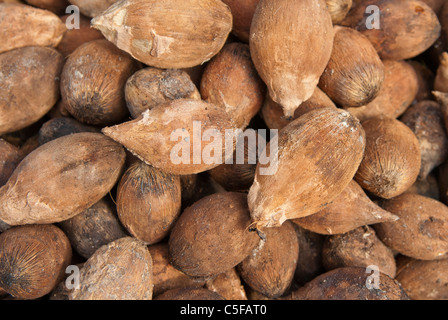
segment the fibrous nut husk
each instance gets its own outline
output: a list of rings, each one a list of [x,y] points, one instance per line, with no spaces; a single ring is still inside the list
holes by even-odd
[[[21,159],[20,149],[17,147],[9,143],[2,139],[0,139],[0,186],[3,186],[7,181],[20,161]]]
[[[392,118],[379,116],[362,122],[362,125],[365,131],[367,140],[364,158],[361,163],[355,177],[356,182],[366,190],[379,197],[388,199],[399,195],[406,191],[415,182],[420,171],[421,161],[421,157],[420,146],[417,138],[410,128],[400,121]]]
[[[51,11],[55,13],[56,14],[62,14],[64,13],[66,8],[69,4],[68,0],[25,0],[26,2],[27,3],[31,5],[42,9],[46,9]]]
[[[67,235],[74,250],[81,256],[86,259],[90,258],[94,252],[102,246],[107,244],[113,241],[128,236],[120,223],[113,206],[104,198],[92,206],[74,217],[59,223],[58,225]]]
[[[83,14],[88,17],[92,18],[101,14],[113,4],[118,1],[116,0],[69,0],[72,4],[77,6],[82,14]]]
[[[66,117],[57,117],[59,118],[54,118],[44,123],[39,130],[38,135],[38,140],[40,145],[44,144],[60,137],[76,133],[87,132],[98,132],[101,130],[95,127],[83,124],[72,118]]]
[[[388,116],[392,118],[397,118],[403,114],[406,110],[414,101],[417,95],[419,87],[419,80],[414,68],[406,61],[383,60],[383,63],[385,76],[384,81],[378,94],[370,103],[360,107],[350,108],[345,108],[361,121],[378,116]]]
[[[448,253],[448,207],[439,201],[419,195],[413,194],[404,194],[389,200],[385,200],[381,203],[383,208],[398,216],[399,220],[392,222],[379,223],[374,226],[378,236],[387,246],[402,254],[415,259],[426,260],[444,259]]]
[[[244,1],[236,0],[221,0],[229,6],[233,17],[233,24],[232,33],[238,37],[242,41],[247,43],[249,41],[251,22],[257,6],[260,0],[248,0]]]
[[[249,191],[248,199],[251,216],[254,228],[280,226],[285,220],[299,218],[313,214],[321,210],[337,197],[353,178],[363,157],[365,145],[365,136],[364,131],[359,121],[343,109],[321,108],[307,113],[292,122],[278,133],[278,146],[273,145],[272,139],[265,149],[270,151],[271,162],[266,165],[258,163],[254,182]]]
[[[277,298],[284,294],[287,289],[291,286],[294,276],[299,254],[299,246],[298,239],[293,224],[287,220],[281,227],[267,229],[265,233],[266,240],[260,242],[259,246],[244,260],[237,267],[240,274],[245,283],[255,290],[271,298]]]
[[[52,48],[38,47],[24,47],[0,54],[0,135],[20,130],[35,123],[45,115],[55,104],[59,97],[59,77],[64,63],[62,55]]]
[[[437,69],[436,74],[434,81],[434,90],[437,91],[448,93],[448,52],[443,52],[441,57],[440,58],[440,63]]]
[[[323,248],[322,254],[324,267],[328,270],[344,267],[368,267],[374,265],[378,267],[379,271],[393,278],[396,276],[396,264],[394,255],[391,249],[381,242],[372,228],[368,226],[363,226],[341,235],[334,235],[326,238]]]
[[[41,146],[28,155],[17,167],[8,181],[0,190],[0,219],[11,225],[34,224],[44,224],[64,221],[80,213],[102,199],[113,187],[121,174],[125,159],[125,153],[122,147],[112,140],[99,133],[78,133],[56,139]]]
[[[293,222],[302,227],[313,232],[325,235],[343,234],[363,226],[388,221],[396,221],[398,217],[384,210],[370,199],[356,181],[352,180],[337,198],[324,209],[316,213],[306,217],[292,220]]]
[[[358,267],[344,267],[329,271],[320,275],[293,293],[289,297],[290,300],[409,300],[409,298],[399,282],[384,274],[379,271],[376,278],[374,272],[366,273],[366,268]]]
[[[225,131],[235,129],[229,115],[219,107],[201,100],[177,99],[163,104],[146,111],[136,119],[110,127],[102,128],[103,133],[120,143],[146,163],[169,173],[178,174],[192,174],[207,171],[225,162],[226,152],[226,143],[222,141],[225,136]],[[203,135],[205,131],[217,136],[213,142],[203,141]],[[234,147],[229,150],[234,152]]]
[[[143,112],[165,102],[177,99],[193,99],[200,100],[201,96],[198,90],[186,72],[178,69],[161,69],[148,67],[140,70],[135,73],[127,80],[125,88],[125,97],[128,108],[133,118],[137,118]]]
[[[240,276],[234,267],[232,269],[215,277],[215,278],[206,282],[205,287],[209,290],[217,293],[225,299],[228,300],[247,300],[245,289],[241,281]]]
[[[266,84],[271,98],[282,106],[286,117],[292,117],[296,108],[311,97],[330,58],[333,44],[334,33],[332,21],[324,0],[306,0],[298,1],[280,0],[276,1],[266,0],[261,0],[258,5],[253,18],[250,33],[250,49],[253,62],[260,76]]]
[[[345,26],[354,28],[363,34],[370,40],[382,59],[399,60],[409,59],[417,56],[425,51],[433,45],[439,37],[441,32],[441,26],[437,17],[433,10],[426,3],[416,0],[403,1],[401,0],[363,0],[360,4],[350,11],[342,23]],[[377,6],[369,8],[378,8],[379,11],[370,11],[366,15],[366,9],[370,6]]]
[[[234,42],[226,45],[207,65],[202,76],[200,90],[202,99],[221,107],[231,115],[236,127],[244,129],[248,126],[250,121],[259,111],[263,103],[266,92],[266,86],[260,78],[252,62],[248,44]]]
[[[326,4],[332,18],[333,25],[334,24],[340,24],[344,19],[350,10],[352,6],[352,0],[326,0]]]
[[[375,49],[368,39],[361,33],[353,29],[335,25],[334,30],[335,36],[330,60],[319,81],[319,87],[336,103],[346,108],[353,107],[359,107],[369,103],[378,95],[384,80],[384,66]],[[352,48],[356,54],[355,56],[346,48]]]
[[[0,234],[0,287],[14,297],[21,299],[37,299],[51,292],[57,285],[64,276],[66,267],[70,264],[72,252],[69,240],[63,232],[57,227],[53,225],[31,225],[27,226],[20,226],[12,228]]]
[[[198,201],[183,212],[172,229],[169,240],[169,248],[172,266],[192,277],[208,279],[230,270],[246,258],[258,244],[260,239],[256,233],[249,231],[250,215],[247,205],[247,195],[243,193],[226,192],[213,194]]]
[[[123,119],[128,113],[124,96],[124,88],[127,80],[138,68],[138,64],[126,53],[120,50],[113,44],[106,40],[102,39],[88,42],[76,49],[68,58],[64,66],[61,76],[61,94],[65,109],[79,121],[87,124],[103,126],[113,124]]]
[[[153,295],[153,267],[152,258],[146,245],[139,240],[132,237],[124,237],[101,247],[86,261],[80,271],[79,280],[80,288],[71,292],[69,296],[70,300],[151,300]]]
[[[0,44],[0,53],[6,52],[18,48],[30,46],[55,47],[58,45],[67,29],[65,25],[57,15],[52,12],[27,5],[16,3],[0,3],[0,37],[2,40]]]
[[[201,64],[209,60],[221,50],[232,28],[232,17],[229,7],[219,0],[120,0],[92,20],[92,26],[101,31],[106,38],[138,60],[149,66],[161,68],[187,68]]]
[[[448,156],[448,136],[446,131],[442,109],[438,103],[430,100],[424,100],[414,105],[407,110],[400,119],[404,123],[413,131],[419,141],[421,154],[421,167],[418,179],[424,180],[433,169],[444,163]]]
[[[117,210],[120,221],[130,234],[148,244],[153,244],[159,242],[169,234],[171,228],[181,211],[181,186],[179,176],[167,173],[148,165],[139,160],[129,167],[120,179],[117,190]]]

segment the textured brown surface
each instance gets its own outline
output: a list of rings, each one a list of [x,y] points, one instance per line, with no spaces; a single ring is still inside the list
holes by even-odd
[[[250,221],[250,216],[247,204],[247,195],[242,193],[224,192],[226,193],[217,193],[203,198],[186,209],[181,215],[172,230],[169,240],[169,247],[172,265],[189,276],[201,278],[211,278],[229,270],[234,267],[247,257],[258,244],[260,239],[255,232],[250,232],[248,228]]]
[[[40,127],[38,135],[38,140],[40,145],[44,144],[60,137],[76,133],[87,132],[98,132],[101,130],[92,126],[86,125],[72,118],[66,117],[58,117],[50,120],[46,122]]]
[[[354,108],[347,108],[347,110],[357,117],[361,122],[371,118],[382,115],[396,118],[403,114],[408,107],[412,104],[417,96],[419,88],[419,80],[416,72],[408,62],[403,61],[383,60],[385,78],[380,90],[376,98],[366,105]]]
[[[124,95],[124,88],[127,80],[138,68],[138,64],[126,53],[120,50],[112,43],[103,39],[90,41],[77,48],[68,58],[64,66],[61,76],[61,94],[66,110],[74,117],[81,122],[88,124],[101,126],[113,124],[123,119],[128,113],[126,106]]]
[[[375,49],[368,39],[361,33],[348,27],[334,26],[334,32],[335,34],[331,56],[328,64],[319,80],[319,88],[323,90],[334,102],[345,108],[354,107],[359,107],[369,103],[378,95],[384,80],[384,66]],[[354,56],[352,52],[357,52]]]
[[[21,160],[20,149],[0,138],[0,186],[3,186],[7,181],[20,161]]]
[[[373,44],[382,59],[401,60],[407,59],[415,57],[428,49],[438,38],[440,34],[441,28],[440,24],[434,11],[423,2],[414,0],[405,1],[399,0],[376,0],[374,1],[364,0],[350,12],[341,24],[354,28],[364,34]],[[380,29],[369,29],[366,22],[369,15],[365,13],[367,5],[374,5],[378,7],[380,11]]]
[[[215,278],[206,282],[205,287],[209,290],[217,293],[221,296],[227,300],[247,300],[246,292],[241,280],[240,276],[236,270],[236,268],[232,268],[232,269],[215,277]]]
[[[26,2],[27,3],[33,6],[40,8],[49,10],[57,14],[64,14],[65,12],[66,7],[71,4],[66,0],[25,0]]]
[[[298,239],[293,224],[287,220],[282,226],[265,230],[266,240],[260,242],[258,247],[245,259],[237,267],[240,274],[245,283],[255,290],[270,298],[276,298],[282,295],[291,286],[300,253]]]
[[[403,123],[395,119],[387,117],[380,116],[361,122],[365,131],[367,140],[364,158],[355,176],[355,179],[361,187],[377,196],[388,199],[399,195],[408,189],[416,180],[420,170],[421,162],[421,157],[420,146],[417,138],[410,128]]]
[[[266,86],[259,76],[252,62],[249,47],[249,45],[236,42],[225,45],[220,51],[207,65],[202,76],[200,90],[203,99],[220,107],[232,116],[235,126],[243,130],[248,126],[250,121],[259,111],[263,103],[266,92]]]
[[[322,108],[308,112],[278,132],[278,150],[270,150],[271,153],[278,152],[278,162],[274,154],[274,160],[267,165],[258,164],[254,183],[249,192],[248,198],[252,221],[256,227],[271,226],[280,226],[285,220],[303,217],[318,212],[336,198],[352,180],[362,159],[365,145],[365,136],[364,131],[359,121],[344,110],[331,108]],[[260,174],[260,169],[270,165],[273,170],[277,164],[277,171],[272,170],[265,175]],[[266,148],[270,148],[271,141]]]
[[[106,38],[115,44],[121,49],[129,53],[136,59],[150,66],[162,68],[186,68],[200,65],[214,56],[223,46],[232,28],[232,16],[229,8],[219,0],[123,0],[112,6],[101,15],[97,16],[92,22],[93,27],[100,30]]]
[[[392,199],[383,201],[382,207],[401,218],[395,222],[391,222],[381,223],[374,226],[378,236],[386,245],[402,254],[416,259],[427,260],[443,259],[447,257],[448,251],[448,207],[442,203],[436,200],[422,196],[413,194],[404,194]]]
[[[49,11],[33,7],[29,5],[10,3],[0,3],[0,37],[2,40],[0,44],[0,53],[14,49],[29,46],[56,47],[62,39],[64,33],[67,29],[65,25],[57,15]]]
[[[226,300],[217,293],[212,291],[205,288],[177,288],[175,289],[171,289],[156,297],[154,300]]]
[[[236,0],[224,0],[222,1],[230,7],[233,18],[233,26],[232,31],[241,41],[245,42],[249,42],[250,29],[253,16],[255,12],[257,6],[260,0],[248,0],[244,1]]]
[[[123,148],[112,140],[99,133],[79,133],[62,137],[47,143],[35,150],[22,161],[13,173],[7,184],[0,188],[0,201],[2,205],[0,209],[0,219],[12,225],[60,222],[70,218],[88,208],[97,202],[107,194],[117,181],[124,165],[125,155]]]
[[[36,47],[26,47],[13,50],[0,54],[0,92],[0,135],[5,133],[17,131],[35,123],[47,113],[55,104],[59,97],[59,78],[63,64],[63,59],[62,55],[52,48]]]
[[[333,24],[340,24],[344,19],[351,8],[352,6],[352,0],[326,0],[327,7],[331,15]]]
[[[153,295],[153,267],[152,258],[147,247],[143,242],[131,237],[124,237],[99,248],[85,263],[80,271],[80,288],[71,292],[69,296],[70,300],[151,300]]]
[[[13,296],[20,299],[34,299],[39,298],[51,292],[63,277],[65,273],[65,269],[70,262],[72,253],[69,240],[63,232],[57,227],[53,225],[32,225],[28,226],[20,226],[12,228],[4,232],[0,236],[0,287]]]
[[[356,181],[352,180],[337,198],[324,209],[316,213],[306,217],[291,220],[296,224],[310,231],[325,235],[342,234],[363,226],[388,221],[394,221],[399,218],[384,210],[372,201],[366,194]]]
[[[186,72],[178,69],[160,69],[151,67],[140,70],[135,73],[127,80],[125,88],[125,97],[128,108],[133,118],[138,118],[145,110],[154,108],[159,104],[173,100],[183,98],[200,100],[201,96],[198,90]]]
[[[117,191],[117,210],[120,221],[130,234],[148,244],[153,244],[159,242],[168,235],[175,221],[180,214],[181,210],[181,188],[179,176],[169,174],[148,165],[143,162],[139,161],[131,166],[123,175],[119,183]]]
[[[88,17],[94,17],[103,13],[107,8],[119,0],[69,0],[70,2],[71,3],[79,7],[81,13],[87,16]]]
[[[250,40],[250,49],[253,62],[260,76],[267,85],[271,98],[282,106],[286,117],[292,117],[296,108],[311,97],[330,58],[334,35],[332,21],[324,0],[305,0],[297,1],[281,0],[277,1],[261,0],[258,5],[252,20]]]

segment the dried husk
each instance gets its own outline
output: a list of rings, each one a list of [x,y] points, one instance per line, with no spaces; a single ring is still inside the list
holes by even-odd
[[[232,269],[215,277],[215,278],[206,282],[205,287],[209,290],[215,292],[227,300],[248,300],[246,294],[244,286],[242,284],[240,276],[237,272],[235,268]]]
[[[153,262],[153,284],[154,282],[153,294],[155,297],[171,289],[182,288],[201,287],[205,285],[205,281],[200,281],[189,276],[173,267],[170,261],[169,247],[167,243],[160,243],[148,246]]]
[[[421,167],[418,179],[424,180],[433,169],[444,163],[448,156],[448,138],[445,126],[443,114],[441,106],[436,102],[429,100],[424,100],[414,105],[407,110],[400,119],[404,123],[413,131],[419,141],[421,154]]]
[[[409,193],[418,194],[441,201],[439,186],[439,182],[436,175],[436,171],[428,175],[425,179],[421,180],[417,180],[409,189],[404,192]],[[440,172],[442,166],[439,166],[437,171]]]
[[[70,219],[58,223],[58,225],[67,235],[74,250],[81,256],[86,259],[90,258],[97,249],[104,245],[128,235],[119,221],[114,206],[104,198],[92,206]]]
[[[180,214],[181,210],[181,186],[179,176],[169,174],[148,165],[139,160],[129,167],[120,179],[117,190],[117,211],[120,221],[132,236],[149,244],[153,244],[159,242],[168,235],[175,221]]]
[[[295,110],[294,115],[291,119],[287,119],[284,115],[282,107],[277,103],[272,100],[268,94],[267,94],[261,109],[261,115],[264,121],[269,129],[275,129],[279,130],[281,129],[294,120],[298,118],[309,111],[319,108],[326,108],[324,107],[336,108],[336,106],[332,100],[320,89],[317,87],[314,92],[312,96],[308,100],[304,102]]]
[[[362,123],[367,139],[364,158],[361,163],[355,177],[356,182],[364,189],[379,197],[387,199],[400,195],[408,189],[416,181],[420,171],[421,161],[421,157],[420,146],[417,138],[410,128],[400,121],[392,118],[380,116],[366,120]]]
[[[391,222],[381,223],[374,226],[378,236],[386,245],[398,252],[409,257],[421,260],[427,260],[444,259],[448,253],[448,233],[447,229],[448,219],[448,207],[439,201],[419,195],[413,194],[403,194],[392,199],[383,201],[382,207],[401,218],[395,222]]]
[[[0,139],[0,186],[3,186],[7,181],[20,161],[21,159],[20,149],[17,147],[9,143],[2,139]]]
[[[198,90],[186,72],[178,69],[161,69],[148,67],[140,70],[135,73],[127,80],[125,88],[125,97],[127,106],[133,118],[137,118],[145,111],[163,103],[178,99],[192,99],[201,100],[201,96]]]
[[[204,300],[226,300],[222,296],[217,293],[205,288],[178,288],[172,289],[167,291],[160,295],[156,296],[154,300],[186,300],[190,301],[199,300],[203,301]]]
[[[229,6],[233,17],[233,22],[232,33],[240,40],[247,43],[249,42],[250,30],[252,19],[255,12],[257,6],[260,0],[248,0],[244,1],[236,0],[221,0]]]
[[[0,44],[0,53],[6,52],[18,48],[30,46],[55,47],[58,45],[67,29],[65,25],[57,15],[52,12],[27,5],[18,3],[0,3],[0,37],[2,40]]]
[[[229,7],[219,0],[167,0],[163,1],[151,0],[120,0],[92,20],[92,26],[100,30],[107,39],[146,65],[161,68],[186,68],[199,65],[209,60],[221,50],[232,28],[232,17]]]
[[[350,10],[352,6],[352,0],[326,0],[326,4],[332,18],[333,25],[334,24],[340,24],[344,19]]]
[[[35,123],[45,115],[55,104],[59,97],[59,78],[63,64],[63,57],[54,48],[34,47],[24,47],[0,54],[0,135],[7,133],[18,131]]]
[[[122,147],[110,139],[99,133],[79,133],[59,138],[40,146],[21,161],[6,184],[0,190],[0,219],[11,225],[34,224],[45,224],[63,221],[75,216],[93,205],[104,197],[113,187],[121,174],[125,159],[125,153]]]
[[[275,1],[261,0],[258,5],[253,18],[250,33],[250,49],[253,62],[260,76],[267,85],[270,97],[282,106],[286,117],[292,117],[296,108],[303,102],[309,99],[317,86],[319,79],[328,63],[332,50],[334,34],[332,21],[324,0],[307,0],[297,1],[281,0]]]
[[[407,61],[414,69],[416,73],[417,77],[418,87],[417,95],[415,97],[415,101],[419,101],[426,100],[430,99],[432,97],[433,85],[435,77],[434,73],[429,67],[422,63],[414,60],[409,60],[411,61]]]
[[[448,280],[446,272],[448,265],[448,259],[428,261],[425,261],[412,259],[403,267],[397,275],[396,278],[400,283],[408,295],[412,300],[448,300]]]
[[[409,300],[409,298],[398,281],[393,279],[387,275],[379,272],[378,289],[374,288],[370,289],[365,285],[369,282],[372,286],[376,284],[370,282],[372,275],[366,272],[366,268],[358,267],[345,267],[335,269],[327,272],[317,277],[289,296],[289,300]]]
[[[42,9],[46,9],[51,11],[55,13],[56,14],[62,14],[64,13],[66,8],[69,4],[68,0],[25,0],[26,2],[27,3],[31,5]]]
[[[270,151],[271,162],[266,165],[258,163],[254,182],[249,191],[248,200],[253,226],[256,228],[280,226],[285,220],[299,218],[313,214],[321,210],[337,197],[353,178],[363,157],[365,142],[364,130],[358,120],[342,109],[322,108],[309,112],[295,120],[278,133],[278,147],[271,148],[272,139],[265,149]],[[263,169],[267,172],[259,171]]]
[[[95,127],[83,124],[72,118],[66,117],[57,117],[59,118],[54,118],[44,123],[39,130],[38,135],[38,139],[40,146],[48,142],[58,138],[64,136],[76,133],[87,132],[98,132],[101,130]]]
[[[64,66],[61,76],[61,95],[66,110],[75,118],[79,121],[86,124],[103,126],[110,125],[122,120],[128,113],[124,96],[124,88],[127,80],[139,67],[138,63],[126,53],[120,50],[112,43],[103,39],[88,42],[77,48],[68,58]]]
[[[324,209],[316,213],[309,216],[291,220],[301,227],[316,233],[327,235],[343,234],[351,231],[363,226],[388,221],[396,221],[398,217],[386,211],[372,201],[366,194],[356,181],[352,180],[337,198]]]
[[[145,162],[168,173],[179,174],[183,175],[204,172],[224,163],[226,154],[226,144],[220,138],[225,136],[225,131],[235,129],[229,115],[219,107],[201,100],[178,99],[157,106],[150,110],[146,110],[141,116],[134,120],[126,122],[110,127],[103,128],[102,132],[121,144]],[[202,142],[202,135],[206,130],[220,136],[216,144],[212,142]],[[184,139],[179,142],[180,138]]]
[[[124,237],[101,247],[88,259],[80,270],[80,276],[79,280],[80,288],[71,292],[69,296],[69,300],[151,300],[153,295],[153,267],[152,258],[146,245],[142,242],[132,237]]]
[[[330,236],[326,238],[323,248],[323,264],[326,270],[331,270],[344,267],[362,267],[366,268],[373,265],[377,266],[380,272],[394,278],[396,274],[396,264],[394,255],[391,249],[379,240],[373,228],[368,226],[364,226],[355,229],[344,234]]]
[[[323,90],[334,102],[345,108],[358,107],[365,105],[372,101],[378,94],[382,86],[385,75],[384,66],[375,49],[368,39],[362,33],[350,28],[335,25],[334,30],[335,36],[330,60],[319,81],[319,88]],[[351,48],[349,52],[346,48]],[[354,56],[352,52],[357,52]]]
[[[266,86],[259,76],[252,62],[248,44],[234,42],[226,45],[221,50],[207,65],[202,76],[200,90],[202,99],[221,107],[231,115],[236,127],[244,129],[248,126],[250,121],[259,111],[263,103],[266,92]]]
[[[252,251],[252,253],[237,266],[239,272],[243,281],[253,289],[270,298],[277,298],[284,294],[291,285],[293,280],[300,252],[298,239],[293,224],[287,220],[282,226],[275,228],[270,228],[265,232],[266,240],[260,242],[258,247]]]
[[[363,34],[370,40],[382,59],[397,60],[403,60],[413,58],[424,52],[434,44],[439,37],[441,32],[441,26],[435,13],[428,5],[423,2],[416,0],[403,1],[401,0],[363,0],[360,4],[350,11],[342,25],[354,28]],[[377,6],[380,13],[375,22],[375,17],[366,13],[367,6]],[[378,23],[379,18],[379,29],[374,28],[367,22]]]
[[[213,194],[198,201],[184,211],[175,224],[171,232],[169,240],[169,247],[171,262],[174,267],[192,277],[210,279],[233,268],[247,257],[258,244],[260,240],[256,233],[248,230],[250,222],[250,215],[247,205],[247,195],[243,193],[226,192]]]
[[[64,276],[66,267],[70,263],[72,252],[69,240],[63,232],[57,227],[53,225],[32,225],[28,226],[20,226],[12,228],[0,234],[0,287],[14,297],[21,299],[36,299],[44,296],[52,291]]]
[[[414,69],[408,62],[404,61],[384,60],[383,63],[385,76],[384,81],[376,98],[366,105],[355,108],[345,108],[361,121],[378,116],[388,116],[392,118],[397,118],[403,114],[406,110],[414,101],[417,95],[419,87],[418,77]]]
[[[437,69],[436,74],[434,81],[434,90],[446,93],[448,93],[448,52],[443,52],[442,56],[440,58],[440,63]]]

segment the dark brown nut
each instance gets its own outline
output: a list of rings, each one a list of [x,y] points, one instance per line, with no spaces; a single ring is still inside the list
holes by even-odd
[[[343,234],[363,226],[388,221],[396,221],[398,217],[384,210],[370,199],[356,181],[352,180],[337,198],[324,209],[316,213],[309,216],[293,220],[293,222],[302,227],[313,232],[325,235]]]
[[[436,74],[434,81],[434,90],[437,91],[448,93],[448,52],[443,52],[441,57],[440,59],[440,63],[437,69]]]
[[[209,290],[215,292],[227,300],[247,300],[246,292],[241,280],[240,276],[237,272],[235,268],[232,269],[215,277],[215,278],[206,282],[205,287]]]
[[[83,124],[72,118],[66,117],[59,117],[50,120],[44,123],[41,127],[38,134],[38,141],[40,146],[48,142],[58,138],[64,136],[76,133],[87,132],[100,132],[100,129],[95,127]]]
[[[106,38],[141,62],[149,66],[161,68],[186,68],[199,65],[209,60],[221,50],[232,28],[232,17],[229,7],[219,0],[123,0],[115,3],[104,12],[92,20],[92,26],[101,31]]]
[[[0,186],[3,186],[7,181],[20,161],[21,159],[20,149],[17,147],[9,143],[2,139],[0,139]]]
[[[414,69],[416,73],[417,77],[418,87],[417,96],[416,94],[415,101],[429,100],[432,96],[433,86],[435,76],[433,71],[427,66],[420,62],[413,60],[409,60],[411,61],[407,61]]]
[[[78,7],[79,7],[80,12],[86,16],[92,18],[101,14],[113,4],[119,0],[69,0],[72,4],[77,6]]]
[[[410,128],[400,121],[392,118],[382,116],[369,119],[362,123],[367,139],[364,158],[361,163],[355,177],[356,182],[366,190],[379,197],[389,199],[399,195],[406,191],[415,182],[420,171],[421,161],[420,145],[417,138]]]
[[[132,236],[148,244],[153,244],[159,242],[169,234],[174,223],[180,214],[181,210],[181,186],[179,176],[169,174],[148,165],[141,161],[139,161],[130,166],[123,175],[118,185],[117,192],[117,211],[119,220]]]
[[[252,62],[248,44],[234,42],[226,45],[220,51],[207,65],[202,76],[200,90],[203,99],[220,107],[231,115],[236,127],[244,130],[249,124],[251,120],[260,110],[264,100],[266,92],[266,86],[259,76]]]
[[[418,179],[423,180],[437,167],[446,161],[448,157],[448,136],[445,128],[444,117],[441,106],[436,102],[429,100],[424,100],[414,105],[407,110],[400,119],[405,124],[414,132],[420,144],[421,160],[421,167]]]
[[[21,299],[34,299],[42,297],[51,292],[64,277],[66,268],[70,262],[71,258],[72,252],[69,240],[63,232],[57,227],[53,225],[31,225],[29,226],[20,226],[12,228],[0,234],[0,287],[14,297]]]
[[[330,14],[326,8],[325,0],[304,0],[291,2],[287,0],[274,1],[268,0],[261,0],[257,6],[252,22],[250,33],[250,49],[253,62],[260,76],[267,85],[270,97],[282,106],[286,117],[291,119],[296,108],[311,97],[330,58],[333,43],[334,33]],[[303,45],[305,40],[308,45]]]
[[[21,161],[6,184],[0,188],[0,219],[11,225],[34,224],[45,224],[63,221],[75,216],[93,205],[104,197],[112,188],[118,180],[124,166],[125,154],[123,148],[112,140],[99,133],[79,133],[59,138],[40,146]]]
[[[11,132],[18,131],[35,123],[45,115],[56,103],[59,97],[59,78],[63,64],[63,59],[62,55],[52,48],[36,47],[24,47],[0,54],[0,135]]]
[[[275,143],[278,147],[271,149],[273,139],[265,148],[275,155],[268,164],[258,163],[254,182],[249,191],[248,199],[253,227],[258,228],[280,226],[285,220],[299,218],[313,214],[321,210],[337,197],[351,181],[356,172],[363,157],[365,145],[365,134],[360,122],[348,112],[341,109],[327,108],[321,108],[309,112],[295,120],[278,132],[278,139]]]
[[[332,18],[333,24],[340,24],[344,19],[350,10],[352,6],[352,0],[326,0],[327,7],[329,11]]]
[[[359,107],[367,104],[376,98],[382,86],[385,77],[384,66],[378,54],[368,38],[361,33],[353,29],[335,25],[334,30],[335,35],[330,60],[319,81],[319,88],[323,90],[331,99],[331,100],[345,108],[355,107]],[[354,55],[347,48],[351,48],[358,54]]]
[[[403,61],[383,60],[385,76],[384,81],[376,98],[366,105],[356,108],[346,108],[361,121],[380,116],[388,116],[392,118],[397,118],[405,112],[406,110],[414,101],[418,92],[419,85],[417,73],[408,62]]]
[[[423,2],[415,0],[406,1],[398,0],[364,0],[352,10],[351,10],[342,24],[346,26],[354,28],[365,35],[372,43],[382,59],[397,60],[403,60],[415,57],[422,53],[432,46],[440,36],[441,26],[435,13],[428,5]],[[375,20],[375,16],[369,16],[366,12],[366,8],[371,5],[379,8],[379,15]],[[373,24],[380,22],[379,28]]]
[[[297,265],[298,257],[300,253],[298,239],[293,224],[287,220],[282,226],[275,228],[270,228],[265,231],[266,240],[260,242],[258,247],[244,260],[237,267],[243,281],[253,289],[268,297],[273,298],[279,297],[285,293],[292,283]]]
[[[250,232],[248,228],[250,223],[250,215],[247,205],[247,194],[227,192],[213,194],[202,199],[186,209],[181,215],[172,229],[169,240],[169,249],[171,257],[171,262],[174,267],[192,277],[210,279],[233,268],[247,257],[259,243],[260,239],[255,232]]]
[[[80,288],[72,291],[69,295],[69,300],[151,300],[153,295],[153,267],[152,258],[146,245],[142,242],[132,237],[124,237],[101,247],[86,261],[80,270],[79,281]]]
[[[119,221],[112,205],[104,198],[95,204],[81,213],[67,220],[60,222],[58,225],[66,234],[69,239],[74,250],[81,256],[86,259],[90,258],[94,252],[102,246],[107,244],[113,241],[124,237],[127,235]]]
[[[289,300],[409,300],[409,298],[398,281],[393,279],[387,275],[379,272],[377,281],[375,284],[374,274],[366,272],[366,268],[356,267],[345,267],[329,271],[317,277],[289,296]],[[378,288],[375,287],[377,284]]]
[[[253,16],[255,12],[257,6],[260,0],[249,0],[245,1],[235,0],[224,0],[222,1],[230,7],[233,18],[233,24],[232,33],[237,36],[239,40],[248,43],[249,41],[250,29]]]
[[[423,180],[418,180],[407,190],[404,192],[407,193],[420,194],[420,195],[435,199],[440,201],[441,197],[441,190],[439,190],[439,182],[435,172],[430,174]],[[437,171],[441,173],[441,166],[439,166]]]
[[[106,40],[94,40],[84,44],[76,49],[68,58],[64,66],[61,77],[61,94],[66,110],[79,121],[87,124],[103,126],[113,124],[123,119],[128,113],[124,96],[124,88],[127,80],[138,68],[138,64],[126,53],[120,50],[110,42]]]
[[[326,270],[331,270],[343,267],[362,267],[377,266],[379,271],[393,278],[396,276],[396,264],[394,255],[391,249],[381,242],[372,228],[367,226],[363,226],[346,233],[327,237],[324,244],[322,256],[323,258],[323,264]]]
[[[6,52],[18,48],[31,46],[54,47],[58,45],[67,29],[65,25],[57,15],[52,12],[27,5],[16,3],[0,3],[0,37],[2,40],[0,44],[0,53]]]
[[[127,80],[125,88],[125,97],[128,109],[134,119],[141,115],[145,110],[153,108],[162,103],[177,99],[193,99],[200,100],[201,96],[198,90],[186,72],[176,69],[171,69],[145,68],[136,72]]]
[[[51,11],[55,13],[56,14],[61,14],[65,13],[66,6],[67,7],[70,3],[66,0],[25,0],[26,2],[27,3],[31,5],[42,9],[46,9]]]

